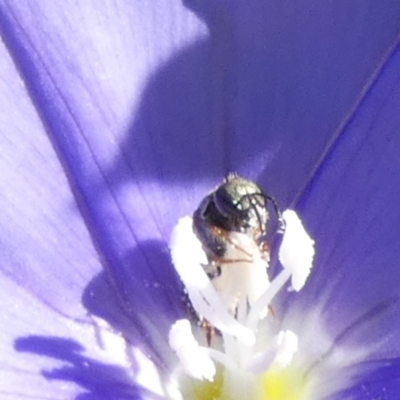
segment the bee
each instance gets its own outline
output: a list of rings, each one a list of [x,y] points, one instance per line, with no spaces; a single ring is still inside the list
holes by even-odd
[[[251,268],[253,264],[253,253],[260,253],[266,262],[267,266],[269,262],[269,245],[266,239],[269,219],[268,203],[271,203],[277,216],[278,232],[283,234],[285,227],[281,212],[274,198],[264,193],[256,183],[231,173],[224,180],[218,187],[207,195],[200,203],[193,215],[193,231],[201,243],[208,260],[208,264],[203,266],[208,276],[217,290],[224,299],[230,311],[235,315],[237,308],[237,296],[241,295],[241,286],[231,290],[230,282],[238,280],[231,274],[246,274],[242,267],[235,272],[224,268],[247,265]],[[215,330],[208,321],[203,320],[202,324],[206,330],[207,341],[209,345]],[[239,279],[245,286],[246,276],[243,280]]]
[[[258,244],[267,255],[269,247],[265,240],[269,215],[267,208],[268,200],[272,203],[278,218],[278,233],[284,233],[284,222],[277,203],[274,198],[264,193],[256,183],[231,173],[224,180],[218,187],[203,199],[193,215],[193,230],[201,243],[209,261],[211,269],[207,272],[211,280],[217,277],[221,274],[222,265],[232,263],[239,260],[230,260],[225,257],[228,245],[233,245],[231,238],[231,233],[236,232],[245,234]],[[244,255],[248,253],[245,249],[241,249]]]

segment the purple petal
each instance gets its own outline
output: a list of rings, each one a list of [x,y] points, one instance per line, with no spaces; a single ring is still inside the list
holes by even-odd
[[[333,133],[354,104],[387,50],[393,43],[399,31],[399,3],[392,2],[378,8],[376,2],[316,1],[286,2],[254,1],[250,3],[238,1],[234,2],[187,0],[186,3],[202,16],[210,28],[214,70],[221,81],[220,101],[215,105],[221,109],[221,126],[215,134],[215,146],[222,142],[220,158],[226,158],[222,168],[236,170],[250,177],[261,175],[266,188],[286,205],[293,199],[314,167]]]
[[[101,212],[109,199],[111,211],[99,216],[101,228],[110,230],[100,244],[106,253],[113,243],[126,244],[118,234],[119,226],[111,221],[110,214],[117,212],[116,222],[122,221],[124,227],[124,217],[109,197],[103,199],[101,191],[103,183],[97,186],[97,175],[90,176],[91,149],[85,146],[80,137],[81,126],[77,126],[78,116],[73,114],[74,102],[71,97],[66,100],[72,90],[77,96],[85,84],[85,79],[74,84],[66,80],[76,79],[79,71],[70,64],[66,67],[68,74],[62,75],[62,68],[55,62],[64,63],[66,53],[55,42],[54,54],[42,45],[47,34],[57,39],[57,29],[51,33],[35,30],[34,15],[29,22],[36,35],[41,35],[38,47],[30,47],[31,53],[22,47],[18,39],[35,40],[33,36],[25,36],[19,29],[23,23],[22,18],[11,27],[12,12],[0,14],[4,36],[30,92],[25,91],[14,65],[8,59],[3,48],[3,88],[2,92],[3,116],[14,117],[3,120],[1,142],[3,158],[2,180],[4,184],[2,200],[3,254],[0,283],[8,289],[1,292],[2,304],[11,311],[3,313],[2,324],[10,327],[2,330],[2,337],[9,361],[1,366],[12,365],[7,385],[2,385],[3,394],[15,398],[23,393],[42,398],[45,392],[52,398],[64,398],[77,391],[77,385],[65,385],[62,394],[56,381],[53,394],[51,386],[45,389],[46,379],[61,379],[77,383],[94,393],[100,384],[92,378],[98,370],[97,379],[101,379],[102,398],[112,398],[110,392],[103,390],[109,381],[118,388],[118,380],[113,378],[113,367],[93,361],[90,353],[84,356],[77,353],[97,347],[92,327],[78,322],[87,313],[80,302],[83,293],[85,304],[101,310],[100,314],[111,313],[111,321],[131,328],[134,323],[133,317],[127,322],[107,286],[101,276],[88,285],[100,268],[97,252],[93,248],[91,235],[95,229],[91,223],[91,210],[79,193],[83,186],[91,203],[103,202],[94,212]],[[130,314],[144,315],[157,308],[163,310],[150,316],[155,326],[165,320],[169,310],[162,289],[148,268],[149,263],[158,266],[164,262],[169,267],[169,255],[164,242],[161,254],[158,242],[154,245],[148,234],[142,245],[150,253],[146,260],[139,250],[131,252],[135,241],[130,227],[128,227],[130,242],[124,257],[129,267],[130,283],[136,277],[138,289],[128,294],[136,303],[125,304]],[[41,117],[49,132],[54,128],[63,147],[59,154],[74,167],[69,176],[75,194],[80,200],[80,210],[76,206],[75,199],[65,176],[66,169],[62,166],[46,136],[42,123],[31,104],[31,100],[41,111]],[[105,149],[110,148],[108,141],[115,145],[116,140],[108,126],[97,130],[89,123],[88,127],[95,130],[94,140],[106,128],[107,133],[99,144]],[[137,341],[153,342],[140,325],[129,332]],[[28,388],[21,389],[26,376],[18,366],[27,364],[26,372],[34,377]],[[51,368],[60,362],[49,362],[46,356],[75,364],[70,368]],[[27,316],[27,323],[16,324],[14,301],[22,314]],[[74,110],[84,119],[94,112],[91,105]],[[141,259],[141,267],[145,272],[140,279],[130,267]],[[174,276],[175,301],[181,305],[180,292]],[[22,353],[35,353],[42,357],[23,356],[16,357],[13,348]],[[78,188],[72,176],[75,172],[82,181]],[[38,315],[37,324],[29,324],[29,316]],[[49,61],[48,72],[41,62],[46,55]],[[56,82],[62,81],[67,92],[62,93]],[[50,310],[46,314],[35,310],[43,308],[43,302]],[[124,125],[127,118],[123,114],[116,123]],[[131,102],[126,102],[124,112],[130,111]],[[159,274],[162,285],[165,272],[161,270]],[[96,161],[92,167],[100,174]],[[114,239],[108,244],[107,239],[111,234]],[[85,369],[79,367],[82,363],[90,366]],[[122,128],[113,126],[116,131],[123,132]],[[105,115],[105,110],[100,122],[104,124]],[[81,219],[81,212],[85,214],[86,220]],[[119,371],[120,381],[125,376]],[[43,372],[45,363],[49,372]],[[49,21],[55,22],[56,18],[49,17]],[[154,229],[154,241],[158,232]],[[85,167],[85,156],[89,160]],[[86,337],[81,332],[83,326]],[[28,299],[24,300],[24,291]],[[92,232],[87,232],[87,225]]]
[[[101,268],[96,251],[80,215],[63,170],[47,137],[44,128],[10,59],[2,45],[0,49],[2,61],[1,66],[1,76],[7,78],[1,80],[2,116],[0,123],[1,130],[0,141],[1,150],[0,167],[1,203],[0,224],[2,230],[1,241],[1,273],[4,279],[9,279],[24,288],[39,301],[61,313],[78,316],[86,312],[80,303],[81,294],[87,283]]]
[[[152,71],[164,61],[161,55],[176,52],[188,42],[188,37],[204,40],[205,28],[192,14],[181,8],[152,11],[144,6],[129,6],[121,16],[118,9],[110,8],[100,15],[84,8],[77,14],[62,15],[49,4],[41,9],[32,10],[23,5],[10,4],[3,13],[3,25],[6,39],[16,62],[28,83],[36,104],[40,107],[65,169],[69,173],[90,230],[108,262],[117,272],[112,274],[126,301],[132,296],[132,256],[136,265],[150,265],[157,276],[160,265],[166,265],[168,256],[161,262],[148,263],[155,246],[143,244],[147,240],[165,240],[178,216],[193,209],[192,199],[201,188],[188,197],[187,191],[170,185],[168,189],[161,183],[184,177],[181,172],[201,176],[209,170],[221,172],[240,162],[227,162],[223,168],[221,154],[243,148],[242,142],[230,145],[224,141],[213,146],[215,129],[220,132],[220,123],[213,129],[206,129],[194,119],[209,121],[209,100],[216,97],[214,84],[209,85],[210,91],[200,89],[211,66],[191,54],[206,54],[204,49],[191,48],[180,54],[151,81],[140,106],[140,118],[133,118],[133,126],[128,131],[126,143],[118,147],[130,113],[138,107],[139,85],[147,75],[145,69]],[[311,55],[318,55],[321,47],[338,50],[343,45],[351,55],[355,51],[362,59],[349,63],[349,54],[344,52],[340,75],[355,75],[352,92],[348,95],[348,85],[340,85],[346,92],[337,94],[337,84],[328,103],[339,104],[334,96],[347,98],[340,110],[329,109],[329,115],[336,116],[322,135],[318,126],[304,125],[300,116],[309,114],[304,108],[297,111],[299,119],[291,118],[303,130],[318,132],[312,143],[306,142],[302,151],[297,142],[288,147],[284,141],[297,138],[296,134],[278,135],[276,158],[280,165],[290,158],[293,168],[284,179],[273,167],[271,176],[293,192],[304,180],[292,171],[310,170],[331,132],[356,96],[361,86],[392,38],[396,28],[380,14],[366,13],[359,22],[362,33],[371,31],[372,20],[375,53],[366,56],[358,41],[348,44],[350,34],[341,33],[341,41],[336,43],[338,32],[342,32],[341,20],[347,26],[347,21],[340,12],[325,42],[316,40],[323,37],[317,29],[311,31],[307,41],[319,45],[311,49]],[[260,55],[250,57],[246,54],[232,64],[255,62],[250,70],[238,73],[242,68],[229,70],[233,81],[246,82],[257,94],[256,85],[260,84],[263,92],[267,92],[263,75],[255,81],[254,69],[272,59],[281,61],[271,71],[282,71],[282,51],[289,56],[299,44],[292,44],[289,38],[298,39],[297,32],[290,32],[293,27],[301,31],[310,25],[309,14],[288,11],[277,14],[284,20],[265,25]],[[238,30],[239,49],[244,46],[255,25],[251,19],[240,26],[242,10],[231,9],[239,16],[231,21]],[[261,129],[254,130],[254,140],[249,139],[240,128],[235,138],[243,138],[257,149],[265,149]],[[260,110],[256,113],[245,113],[234,126],[251,126],[252,119],[258,121],[263,114]],[[194,93],[176,90],[182,70],[189,71],[187,78],[192,85],[184,84],[184,88],[193,86]],[[299,92],[293,89],[304,80],[304,71],[294,78],[295,85],[283,90],[291,100]],[[290,33],[286,42],[277,41],[272,33],[287,24]],[[309,75],[330,65],[332,55],[323,58],[305,74]],[[270,15],[273,10],[261,8],[247,10],[248,15],[258,18],[260,14]],[[285,110],[299,108],[286,104],[276,111],[282,123],[288,119]],[[187,132],[191,132],[189,148],[179,146]],[[315,22],[324,26],[322,10],[316,10]],[[227,120],[223,109],[216,107],[220,112],[210,120]],[[248,101],[248,111],[258,102],[253,97],[239,96]],[[313,121],[328,123],[318,108]],[[77,20],[75,34],[80,40],[71,40],[71,24]],[[332,74],[329,68],[327,74],[317,80],[318,87]],[[218,26],[226,9],[222,14],[210,19]],[[218,78],[219,89],[223,94],[225,78]],[[188,98],[197,101],[205,95],[204,99],[185,108]],[[134,242],[141,243],[134,255],[130,255]],[[269,37],[275,44],[268,47],[263,41]],[[320,102],[318,96],[309,100],[312,106]],[[295,149],[297,157],[286,153],[288,148]],[[332,12],[327,8],[325,18],[331,20]],[[166,28],[170,36],[167,42],[161,40],[165,35]],[[112,20],[117,20],[118,31],[113,30]],[[294,104],[307,104],[301,96]],[[217,43],[217,51],[229,44]],[[157,50],[156,61],[151,59],[152,51]],[[184,31],[184,35],[177,30],[177,21]],[[131,23],[140,14],[140,24]],[[294,160],[299,160],[305,168],[299,168]],[[198,131],[190,131],[192,126],[200,127]],[[296,185],[292,185],[290,177],[295,177]],[[186,56],[190,63],[181,65]],[[159,244],[160,252],[167,250]],[[384,25],[389,31],[379,29]],[[303,61],[305,69],[309,61]],[[158,20],[159,12],[164,16]],[[170,104],[173,109],[163,107]],[[203,68],[200,74],[198,64]]]
[[[400,144],[400,46],[397,45],[378,75],[374,84],[352,118],[343,130],[302,197],[299,207],[309,226],[310,232],[318,242],[317,268],[309,283],[305,301],[309,304],[324,304],[324,318],[333,336],[338,338],[336,342],[346,342],[366,346],[373,346],[369,357],[382,359],[398,357],[400,353],[400,344],[398,340],[398,328],[400,321],[400,298],[399,294],[400,272],[398,265],[400,254],[398,242],[400,223],[399,197],[400,161],[397,150]]]
[[[116,174],[106,171],[120,154],[118,143],[134,107],[146,74],[157,66],[162,58],[161,51],[153,61],[150,53],[135,62],[121,67],[119,58],[124,57],[128,46],[130,58],[136,56],[142,42],[148,40],[153,32],[145,31],[138,42],[125,40],[137,36],[131,18],[140,19],[145,27],[146,21],[142,20],[141,11],[146,15],[146,5],[143,10],[133,9],[121,18],[118,8],[110,8],[101,15],[92,13],[90,9],[80,9],[78,15],[68,14],[68,20],[48,3],[45,9],[30,9],[26,7],[6,8],[2,20],[6,39],[14,58],[29,86],[30,92],[37,106],[41,109],[43,118],[80,203],[80,207],[90,231],[109,264],[118,271],[113,275],[117,281],[125,310],[131,315],[149,315],[151,325],[169,326],[168,314],[171,308],[167,292],[161,289],[161,284],[177,288],[177,281],[170,266],[169,255],[165,242],[165,231],[161,236],[156,213],[149,207],[139,184],[132,185],[128,188],[111,188],[111,182],[117,182],[121,175],[134,176],[127,165],[121,165]],[[171,37],[164,54],[190,39],[190,21],[195,19],[189,15],[189,22],[183,19],[183,26],[189,25],[189,33],[175,44]],[[157,23],[158,14],[152,14],[147,23],[155,24],[163,35],[166,15]],[[75,33],[80,40],[71,40],[71,23],[84,20]],[[172,294],[176,304],[181,304],[179,290]],[[109,48],[102,40],[109,34]],[[149,314],[158,304],[158,313]],[[141,246],[133,251],[133,246],[139,241]],[[111,74],[113,79],[108,81],[103,78]],[[90,32],[92,37],[85,37],[85,32]],[[149,265],[154,267],[155,273],[148,269]],[[97,24],[97,30],[88,28]],[[109,24],[110,18],[117,22]],[[99,302],[108,299],[96,298]]]
[[[353,366],[361,377],[355,385],[334,395],[331,400],[340,399],[353,400],[357,400],[361,399],[365,400],[382,399],[396,399],[400,390],[400,381],[399,377],[400,359],[389,359],[385,360],[381,360],[378,362],[366,362],[360,365]]]
[[[79,301],[85,286],[100,268],[91,240],[95,241],[120,297],[109,307],[103,276],[96,279],[85,290],[85,305],[100,314],[113,313],[118,306],[124,307],[120,323],[127,328],[135,325],[134,336],[155,325],[163,332],[182,311],[179,287],[171,268],[166,241],[172,226],[180,216],[191,212],[209,184],[231,169],[257,173],[268,167],[269,175],[265,180],[287,203],[301,187],[333,131],[356,98],[360,90],[398,30],[397,1],[381,8],[346,9],[348,2],[317,5],[307,1],[298,11],[290,6],[257,3],[245,9],[238,3],[232,8],[219,7],[197,10],[194,14],[179,3],[132,2],[121,7],[95,2],[62,10],[52,1],[31,7],[26,3],[4,2],[0,5],[1,35],[30,94],[11,91],[12,97],[1,95],[10,103],[10,116],[21,109],[15,120],[25,125],[10,130],[10,121],[4,121],[4,154],[21,154],[7,170],[7,183],[15,180],[17,184],[9,197],[4,218],[6,249],[2,271],[31,295],[61,312],[81,316],[83,308]],[[58,164],[51,147],[45,139],[41,122],[45,127],[63,167]],[[64,175],[67,175],[84,220],[83,225]],[[20,99],[31,100],[35,108],[27,104],[33,117],[26,116]],[[30,176],[26,181],[8,171],[19,168]],[[7,138],[18,138],[18,147],[7,142]],[[14,337],[25,327],[8,333]],[[207,25],[212,35],[207,38]]]
[[[101,269],[97,254],[77,208],[66,178],[41,123],[11,60],[1,44],[0,89],[2,109],[0,144],[1,149],[0,172],[1,211],[0,215],[1,237],[0,299],[1,309],[0,350],[1,399],[27,398],[60,399],[71,398],[83,390],[75,384],[63,384],[63,391],[58,382],[45,376],[46,371],[55,371],[67,362],[72,363],[69,370],[74,371],[73,360],[67,358],[68,347],[61,343],[61,338],[72,345],[78,361],[78,353],[86,353],[80,360],[98,359],[93,332],[89,325],[77,322],[85,317],[86,311],[81,302],[82,293],[88,283]],[[58,357],[53,353],[44,351],[44,344],[58,339],[65,355]],[[40,335],[41,342],[32,342],[32,334]],[[20,347],[23,343],[32,345]]]

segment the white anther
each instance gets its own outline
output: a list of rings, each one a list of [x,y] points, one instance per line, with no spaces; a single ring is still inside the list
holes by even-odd
[[[216,371],[214,362],[211,359],[206,348],[200,346],[194,337],[191,328],[190,322],[186,318],[175,322],[172,326],[169,333],[169,345],[176,353],[180,361],[182,367],[186,373],[194,378],[202,380],[205,379],[212,381]]]
[[[286,224],[286,227],[281,246],[279,250],[279,259],[284,268],[292,274],[291,280],[292,286],[295,291],[298,291],[302,289],[311,270],[315,252],[314,247],[314,242],[305,230],[301,221],[294,210],[287,210],[282,214]]]

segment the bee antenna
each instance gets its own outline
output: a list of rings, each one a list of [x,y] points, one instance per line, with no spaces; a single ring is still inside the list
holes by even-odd
[[[257,217],[260,227],[262,226],[262,220],[257,209],[256,205],[251,200],[253,196],[259,196],[263,198],[266,202],[270,201],[272,204],[275,212],[277,216],[278,224],[277,232],[278,234],[282,234],[285,232],[286,226],[285,222],[283,218],[282,213],[277,202],[273,196],[267,195],[263,193],[259,193],[255,194],[253,193],[251,194],[247,194],[242,196],[240,200],[240,202],[244,200],[245,199],[250,199],[250,204],[253,208],[257,216]]]
[[[274,197],[273,197],[269,195],[263,194],[263,196],[266,200],[271,202],[274,208],[275,212],[277,216],[278,222],[278,226],[277,233],[282,234],[284,233],[286,228],[286,224],[283,218],[283,216],[278,204]]]

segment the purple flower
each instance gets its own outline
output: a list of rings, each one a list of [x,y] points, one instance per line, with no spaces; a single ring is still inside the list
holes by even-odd
[[[163,397],[152,393],[158,386],[150,372],[167,379],[176,360],[166,337],[175,320],[187,317],[188,309],[182,298],[183,289],[170,261],[168,242],[173,227],[181,216],[191,215],[201,198],[231,170],[253,179],[277,198],[283,208],[295,207],[316,242],[317,253],[314,271],[302,293],[281,296],[274,307],[278,320],[296,330],[305,344],[311,372],[320,384],[332,386],[331,399],[392,399],[400,392],[399,289],[400,275],[397,233],[400,227],[399,186],[400,94],[399,3],[395,0],[384,2],[277,2],[203,1],[81,2],[0,2],[1,67],[1,238],[0,301],[2,305],[0,337],[1,399],[154,399]],[[335,368],[355,379],[345,383]]]

